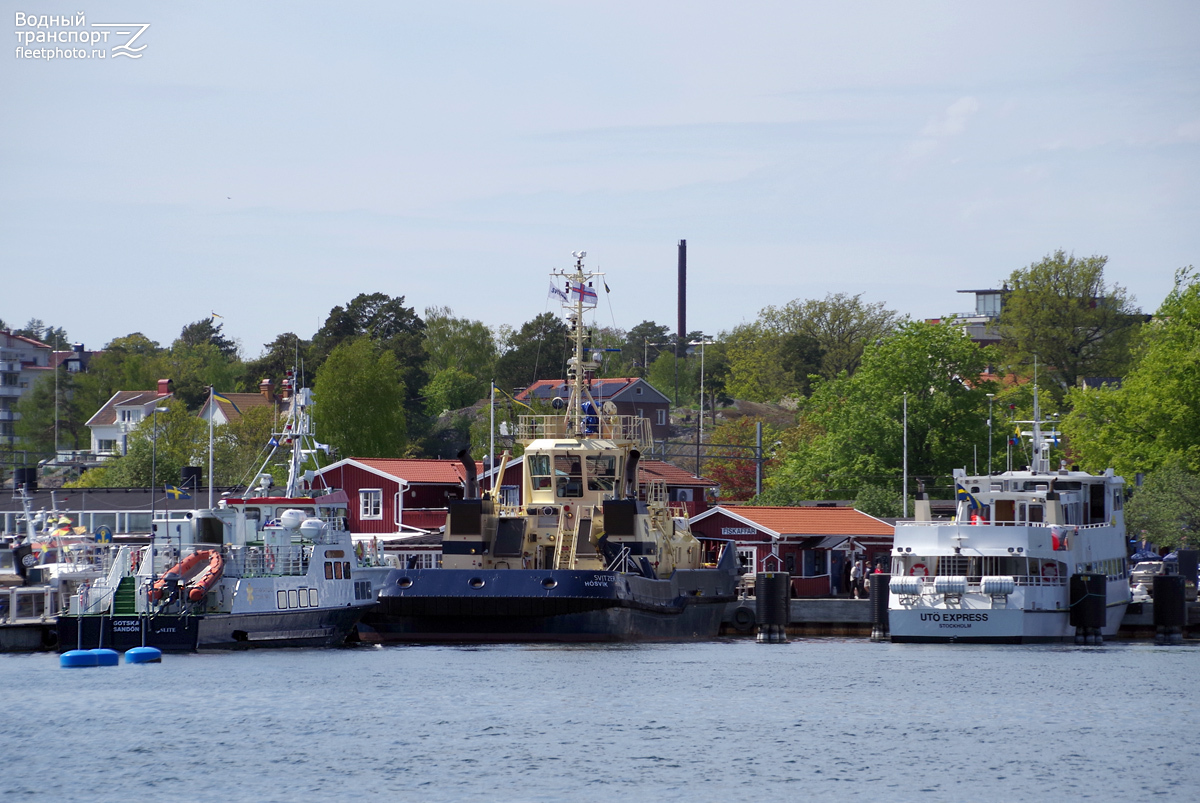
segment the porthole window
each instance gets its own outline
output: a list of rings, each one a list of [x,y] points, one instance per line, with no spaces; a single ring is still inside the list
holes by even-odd
[[[295,588],[288,591],[288,608],[298,608],[299,606],[298,592]]]
[[[344,579],[351,579],[351,565],[348,561],[343,564],[343,575]]]
[[[287,596],[287,592],[283,590],[277,591],[277,608],[282,610],[288,608]]]
[[[299,607],[304,608],[308,607],[308,600],[307,589],[299,589],[298,594]]]
[[[326,579],[334,579],[334,574],[333,563],[327,560],[324,565]]]
[[[309,607],[318,607],[318,591],[314,588],[309,588],[307,591],[308,603]]]

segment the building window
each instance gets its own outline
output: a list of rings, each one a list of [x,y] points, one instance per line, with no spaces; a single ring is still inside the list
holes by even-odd
[[[116,441],[112,439],[99,439],[97,442],[97,451],[104,453],[110,453],[116,451]]]
[[[666,409],[658,409],[657,412],[657,423],[661,426],[667,424],[666,417]]]
[[[643,388],[639,385],[636,389],[636,394],[638,395],[642,395],[643,393]]]
[[[126,409],[119,410],[120,417],[120,421],[133,423],[141,420],[140,412],[136,410]]]
[[[382,520],[382,489],[362,489],[360,492],[360,520]]]

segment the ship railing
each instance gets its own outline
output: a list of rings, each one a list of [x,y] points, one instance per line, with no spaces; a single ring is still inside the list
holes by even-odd
[[[1055,576],[1025,575],[1017,574],[1012,576],[1016,587],[1060,587],[1066,585],[1068,578],[1064,576]],[[920,582],[921,593],[934,593],[935,583],[937,576],[931,575],[915,578]],[[971,593],[982,593],[982,586],[983,576],[966,576],[967,591]]]
[[[300,545],[280,546],[262,545],[264,546],[226,547],[223,551],[225,562],[223,573],[229,577],[299,576],[307,574],[310,552],[308,548]]]
[[[613,572],[617,572],[640,571],[633,562],[630,548],[626,546],[622,549],[606,568],[606,571]]]
[[[584,417],[584,432],[572,431],[572,423],[567,415],[520,415],[516,431],[516,438],[523,441],[558,438],[599,438],[620,441],[632,441],[640,450],[647,451],[653,443],[652,431],[649,420],[639,416],[619,415],[601,416],[598,424],[589,426]]]

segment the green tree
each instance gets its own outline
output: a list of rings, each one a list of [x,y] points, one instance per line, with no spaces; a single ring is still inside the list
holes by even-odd
[[[894,489],[879,485],[867,484],[860,488],[854,500],[854,508],[859,511],[878,518],[901,517],[903,513],[903,509],[901,495]]]
[[[269,406],[257,406],[243,410],[241,416],[216,429],[214,436],[214,484],[220,486],[245,485],[253,480],[253,476],[266,459],[269,449],[268,444],[275,427],[275,410]],[[286,479],[286,471],[281,471],[276,479],[281,482]]]
[[[455,410],[472,405],[487,394],[488,388],[486,382],[480,380],[465,371],[452,367],[441,369],[425,387],[426,410],[429,415],[437,417],[446,411]]]
[[[318,370],[314,390],[314,421],[320,439],[336,447],[340,454],[347,457],[398,457],[404,454],[407,443],[407,427],[404,403],[406,397],[401,371],[393,352],[381,348],[366,337],[356,337],[336,346]]]
[[[527,322],[509,338],[506,351],[498,358],[496,369],[496,382],[499,387],[508,392],[518,388],[523,388],[540,379],[564,378],[568,353],[567,339],[568,327],[555,313],[546,312]]]
[[[244,367],[238,359],[230,360],[224,351],[210,343],[187,344],[177,340],[161,361],[167,377],[172,379],[175,396],[181,400],[191,409],[197,410],[207,397],[209,387],[233,387],[244,371]]]
[[[164,351],[156,341],[152,341],[139,331],[109,342],[100,353],[94,354],[89,363],[87,372],[77,377],[76,386],[79,402],[89,415],[95,412],[119,390],[151,390],[156,388],[158,378],[169,378],[164,360]]]
[[[1108,286],[1103,278],[1107,257],[1099,256],[1078,259],[1059,250],[1027,268],[1014,271],[1007,282],[1012,289],[1005,296],[999,323],[1001,358],[1027,375],[1031,373],[1035,357],[1042,372],[1054,378],[1049,389],[1058,403],[1063,401],[1069,388],[1077,387],[1084,377],[1122,378],[1129,365],[1131,337],[1143,320],[1133,301],[1119,285]]]
[[[426,369],[432,376],[451,367],[486,381],[492,378],[498,353],[494,336],[491,330],[482,322],[463,318],[455,318],[449,307],[432,307],[425,310],[425,323],[423,347],[428,359]]]
[[[886,308],[882,302],[864,303],[861,294],[851,295],[840,293],[827,295],[823,300],[792,301],[780,308],[766,307],[759,317],[766,328],[780,334],[792,334],[815,344],[820,353],[820,368],[818,372],[824,379],[833,379],[844,371],[851,376],[857,370],[866,346],[889,336],[900,322],[899,314]]]
[[[674,340],[669,327],[647,320],[631,328],[625,335],[622,354],[628,365],[633,369],[633,376],[646,377],[650,366],[658,359],[661,349],[669,349]]]
[[[427,381],[425,370],[426,354],[423,343],[425,324],[412,307],[404,306],[404,296],[392,297],[382,293],[359,294],[345,306],[334,306],[321,329],[314,335],[309,370],[319,372],[322,364],[338,345],[349,340],[365,336],[380,347],[390,351],[395,358],[401,386],[406,390],[405,405],[408,415],[407,425],[417,424],[419,430],[423,424],[424,403],[420,393]]]
[[[47,326],[41,319],[31,318],[24,327],[13,332],[13,334],[24,336],[38,341],[50,346],[53,350],[67,350],[71,348],[71,342],[65,329],[61,327]]]
[[[1178,457],[1172,457],[1148,477],[1142,488],[1136,491],[1126,508],[1126,522],[1129,532],[1147,540],[1160,547],[1195,547],[1200,539],[1200,476],[1188,470]]]
[[[907,392],[908,464],[911,478],[948,476],[953,468],[972,465],[975,445],[987,443],[987,394],[993,384],[977,381],[985,367],[985,354],[955,326],[907,322],[890,338],[866,349],[860,369],[852,376],[843,374],[831,382],[820,381],[800,410],[802,435],[770,482],[770,492],[777,499],[854,497],[864,485],[899,484],[904,452],[903,408]]]
[[[199,320],[184,326],[179,337],[176,341],[175,345],[195,346],[212,345],[229,361],[237,361],[239,354],[239,348],[236,342],[228,339],[222,334],[223,323],[214,325],[214,318],[209,317]]]
[[[15,409],[20,417],[15,426],[15,432],[26,448],[44,454],[54,454],[56,440],[55,421],[57,416],[57,443],[60,448],[75,449],[86,449],[90,444],[90,431],[85,425],[93,411],[85,409],[80,403],[76,391],[76,376],[62,367],[56,369],[57,375],[57,401],[56,396],[56,377],[54,373],[41,377],[28,394],[21,398]]]
[[[1131,369],[1121,385],[1087,389],[1073,388],[1068,397],[1071,408],[1062,425],[1070,441],[1070,448],[1082,467],[1093,472],[1110,467],[1127,477],[1139,471],[1152,472],[1176,459],[1190,472],[1200,472],[1200,278],[1191,267],[1177,271],[1174,288],[1159,308],[1151,323],[1142,328]]]
[[[264,345],[264,351],[262,355],[244,364],[242,388],[246,391],[257,391],[262,380],[267,379],[271,380],[273,388],[280,389],[289,369],[301,372],[297,377],[300,387],[306,386],[304,369],[309,360],[312,342],[299,338],[295,333],[287,332],[279,335],[270,343]]]
[[[728,361],[728,377],[725,381],[725,390],[730,396],[756,402],[775,403],[786,397],[805,397],[810,392],[810,376],[819,373],[822,355],[819,343],[811,335],[795,332],[778,333],[759,323],[740,325],[726,337]]]

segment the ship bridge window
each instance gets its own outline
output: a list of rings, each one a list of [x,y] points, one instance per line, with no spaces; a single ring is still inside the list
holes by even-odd
[[[617,472],[617,457],[612,455],[586,456],[587,470],[587,485],[589,491],[611,491],[615,488]]]
[[[560,454],[555,456],[556,494],[559,498],[581,497],[583,492],[582,464],[579,455]]]
[[[550,489],[552,483],[551,479],[550,460],[549,455],[541,454],[526,455],[526,463],[531,481],[532,490]]]

